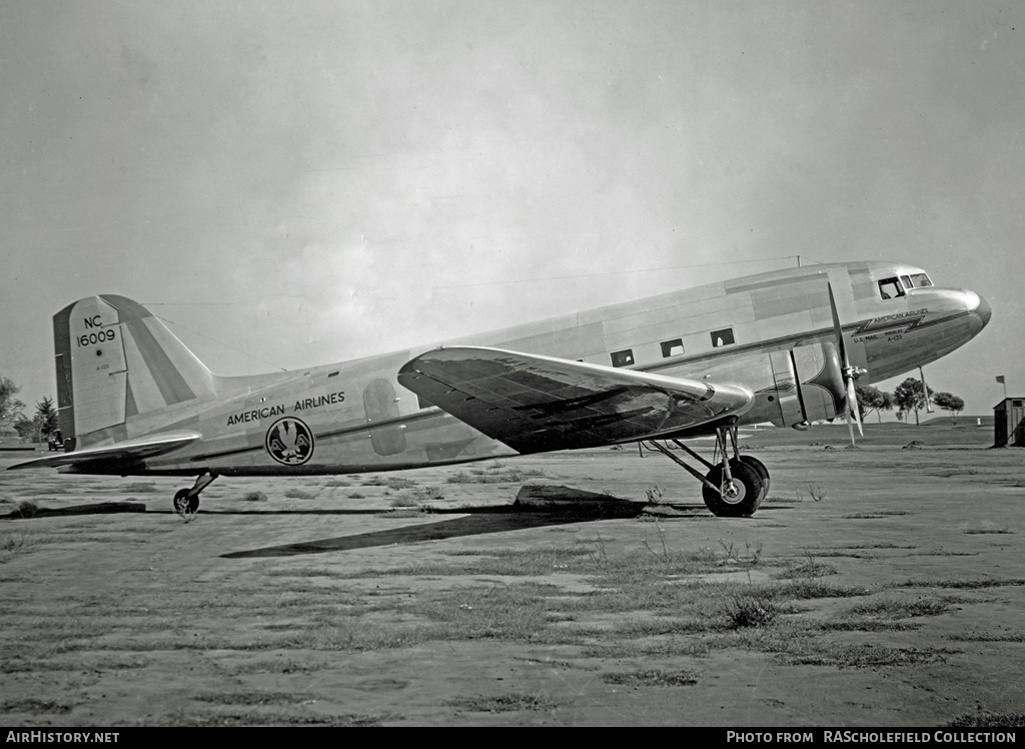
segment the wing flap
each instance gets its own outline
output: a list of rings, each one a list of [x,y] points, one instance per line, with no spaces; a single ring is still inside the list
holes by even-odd
[[[115,444],[88,448],[30,461],[10,466],[8,470],[36,468],[74,466],[91,463],[132,464],[176,450],[201,438],[199,432],[178,432],[154,435],[123,441]]]
[[[655,437],[717,421],[746,411],[754,398],[750,390],[742,387],[707,383],[530,354],[480,347],[449,347],[428,352],[404,364],[398,375],[399,383],[430,402],[489,436],[523,453],[599,446]]]

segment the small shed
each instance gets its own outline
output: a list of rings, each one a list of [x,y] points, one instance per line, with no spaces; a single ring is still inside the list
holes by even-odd
[[[996,447],[1012,446],[1025,447],[1025,398],[1019,397],[1013,398],[1009,397],[994,406],[994,415],[995,443]]]

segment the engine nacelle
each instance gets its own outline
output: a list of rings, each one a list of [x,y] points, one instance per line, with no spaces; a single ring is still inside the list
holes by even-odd
[[[772,375],[772,385],[759,389],[755,394],[755,404],[745,416],[747,422],[768,421],[777,426],[786,426],[804,430],[812,421],[835,418],[843,413],[845,390],[840,358],[835,344],[830,340],[796,347],[792,350],[776,351],[767,355]]]

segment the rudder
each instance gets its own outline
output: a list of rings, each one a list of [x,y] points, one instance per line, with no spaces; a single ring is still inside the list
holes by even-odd
[[[86,297],[61,310],[53,318],[60,427],[69,450],[109,440],[123,439],[127,432],[125,424],[140,416],[194,400],[207,400],[214,395],[214,377],[192,352],[143,306],[127,298],[114,295]]]

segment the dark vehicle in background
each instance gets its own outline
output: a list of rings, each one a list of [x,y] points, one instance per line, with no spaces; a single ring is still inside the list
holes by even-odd
[[[49,434],[48,441],[48,447],[49,451],[64,451],[64,443],[61,432],[60,430],[55,430]]]

